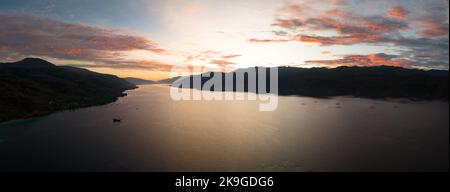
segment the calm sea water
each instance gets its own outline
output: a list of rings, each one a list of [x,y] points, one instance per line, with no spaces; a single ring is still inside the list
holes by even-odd
[[[148,85],[129,92],[128,96],[108,105],[85,108],[74,111],[64,111],[43,117],[0,124],[0,170],[16,170],[121,171],[383,171],[387,170],[398,171],[408,170],[412,171],[433,170],[448,171],[449,151],[449,102],[417,102],[373,100],[341,97],[330,99],[322,99],[303,97],[279,97],[279,105],[277,110],[272,112],[259,112],[257,101],[173,101],[169,95],[169,87],[161,85]],[[121,117],[122,123],[113,123],[112,118]]]

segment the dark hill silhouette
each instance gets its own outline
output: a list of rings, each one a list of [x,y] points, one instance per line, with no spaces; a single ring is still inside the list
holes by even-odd
[[[149,80],[144,79],[129,77],[126,78],[122,78],[125,80],[135,85],[139,85],[154,84],[157,82]]]
[[[118,97],[123,96],[125,90],[137,88],[136,86],[128,82],[113,75],[102,74],[83,69],[66,66],[56,66],[44,60],[35,58],[28,58],[21,61],[12,63],[0,63],[0,122],[14,119],[23,118],[46,114],[59,110],[71,109],[95,105],[103,104],[115,101]]]
[[[165,84],[171,84],[180,78],[182,77],[178,76],[176,77],[165,79],[159,80],[158,83]]]
[[[278,67],[278,76],[279,95],[296,95],[316,97],[348,96],[383,99],[384,98],[406,98],[416,100],[448,100],[448,93],[449,83],[448,79],[449,72],[440,70],[423,70],[384,66],[377,66],[373,67],[348,67],[326,68],[310,68]],[[234,77],[233,84],[234,88],[226,91],[236,91],[235,84],[237,71],[241,72],[256,71],[257,67],[253,68],[239,69],[233,72]],[[214,76],[214,72],[207,78],[201,73],[202,85],[208,80]],[[200,75],[179,78],[178,82],[186,81]],[[189,88],[202,89],[202,87],[194,87],[191,81]],[[245,76],[245,83],[247,83],[247,76]],[[224,82],[222,91],[225,91]],[[246,86],[244,91],[249,91]],[[269,68],[264,68],[267,72]]]

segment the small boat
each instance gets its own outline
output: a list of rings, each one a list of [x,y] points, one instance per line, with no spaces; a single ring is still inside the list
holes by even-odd
[[[113,118],[113,122],[116,123],[120,123],[121,121],[121,119],[117,118]]]

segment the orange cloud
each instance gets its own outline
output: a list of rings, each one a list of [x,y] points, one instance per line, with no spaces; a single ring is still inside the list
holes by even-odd
[[[316,36],[306,36],[306,35],[293,38],[294,41],[296,41],[308,43],[317,43],[321,45],[349,45],[361,43],[371,43],[376,42],[382,39],[382,37],[378,35],[370,34],[353,34],[355,35],[337,36],[328,37]]]
[[[409,11],[404,8],[400,6],[394,6],[390,8],[389,8],[387,12],[386,13],[387,16],[392,18],[399,19],[405,19],[409,13]]]
[[[221,65],[221,66],[234,64],[236,63],[225,60],[213,60],[209,63],[214,64]]]
[[[147,60],[143,60],[135,61],[129,60],[127,61],[121,61],[110,63],[85,64],[79,64],[71,65],[71,66],[87,68],[103,68],[116,69],[137,70],[161,71],[170,71],[173,67],[173,65],[158,61]]]
[[[345,55],[342,59],[332,60],[316,60],[306,61],[306,64],[318,65],[331,66],[388,66],[405,67],[409,67],[411,64],[407,61],[402,59],[398,59],[397,56],[384,54],[385,53],[378,53],[380,54],[360,55]]]
[[[230,55],[226,55],[222,56],[222,58],[227,59],[229,59],[239,57],[243,55],[237,54],[232,54]]]

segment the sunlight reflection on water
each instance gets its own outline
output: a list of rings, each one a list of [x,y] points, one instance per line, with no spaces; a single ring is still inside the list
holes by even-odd
[[[142,171],[330,171],[399,170],[448,170],[448,147],[449,107],[448,102],[425,102],[419,103],[373,100],[341,97],[330,99],[322,99],[303,97],[279,97],[279,105],[277,110],[272,112],[262,112],[258,110],[259,101],[171,101],[168,87],[164,85],[148,85],[129,92],[128,96],[108,105],[86,108],[74,111],[66,111],[34,119],[0,124],[0,170],[119,170]],[[122,123],[116,123],[111,120],[115,117],[121,117]]]

